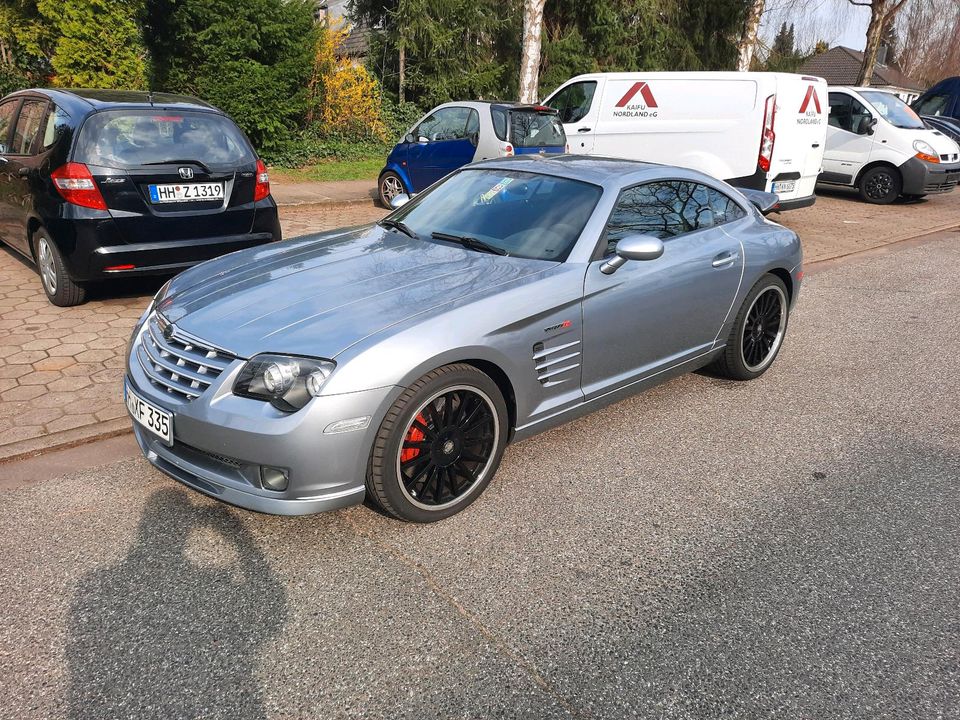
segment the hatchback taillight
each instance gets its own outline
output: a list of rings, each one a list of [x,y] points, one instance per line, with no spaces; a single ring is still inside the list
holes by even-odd
[[[269,174],[265,165],[262,160],[257,159],[256,182],[254,196],[255,202],[262,200],[270,195],[270,191]]]
[[[774,130],[776,95],[772,95],[767,98],[765,105],[763,127],[758,158],[758,166],[762,171],[767,172],[770,170],[776,137]]]
[[[54,170],[51,174],[54,185],[59,193],[67,202],[78,206],[106,211],[107,205],[91,173],[85,164],[73,162],[69,162]]]

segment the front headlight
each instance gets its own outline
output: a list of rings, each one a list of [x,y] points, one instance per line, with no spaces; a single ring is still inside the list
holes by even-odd
[[[334,361],[296,357],[264,354],[256,356],[247,362],[241,370],[234,384],[233,391],[235,395],[253,398],[269,402],[276,408],[285,412],[293,412],[302,408],[314,397],[320,394],[323,386],[336,366]]]
[[[922,160],[933,163],[939,163],[940,161],[939,156],[934,148],[930,144],[922,140],[918,139],[913,142],[913,147],[916,152],[918,157]]]

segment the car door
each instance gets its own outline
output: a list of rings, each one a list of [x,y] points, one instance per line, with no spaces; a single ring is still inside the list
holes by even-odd
[[[599,111],[598,81],[594,80],[575,82],[563,87],[543,103],[548,106],[557,110],[564,128],[570,152],[574,154],[591,154],[595,142],[596,128]]]
[[[3,197],[2,232],[6,241],[13,247],[26,254],[30,252],[27,233],[27,222],[32,202],[33,186],[37,179],[38,159],[36,152],[40,130],[47,113],[48,103],[45,99],[27,98],[22,101],[10,139],[3,170],[5,174]]]
[[[473,161],[476,150],[475,133],[479,126],[479,117],[475,109],[459,106],[441,107],[423,120],[413,133],[418,140],[408,148],[407,159],[414,192],[419,192],[455,170]]]
[[[17,110],[20,104],[20,98],[15,98],[0,103],[0,239],[8,243],[13,232],[12,221],[15,205],[14,194],[18,185],[16,171],[12,169],[10,161],[10,143],[16,118]]]
[[[869,162],[874,146],[873,136],[867,133],[873,116],[857,99],[846,93],[834,91],[829,93],[830,109],[823,162],[824,172],[820,177],[821,181],[852,185],[860,170]]]
[[[743,263],[742,245],[724,230],[748,214],[738,203],[712,187],[683,180],[667,180],[643,184],[623,190],[605,229],[602,257],[588,265],[584,285],[583,318],[584,344],[582,386],[586,399],[606,393],[711,350],[740,286]],[[611,274],[601,272],[601,265],[614,254],[617,241],[631,235],[652,235],[663,239],[664,255],[652,261],[630,261]]]

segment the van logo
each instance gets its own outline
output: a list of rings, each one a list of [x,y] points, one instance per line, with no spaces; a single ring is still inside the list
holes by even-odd
[[[639,91],[645,105],[649,108],[658,108],[657,103],[649,86],[646,81],[641,81],[635,83],[623,96],[615,106],[621,108],[627,106]]]
[[[194,178],[194,172],[192,168],[188,167],[179,167],[178,171],[181,178],[187,180]]]
[[[806,94],[799,111],[801,115],[807,112],[811,100],[813,101],[815,108],[817,114],[821,114],[822,110],[819,101],[818,96],[813,85],[809,85]]]

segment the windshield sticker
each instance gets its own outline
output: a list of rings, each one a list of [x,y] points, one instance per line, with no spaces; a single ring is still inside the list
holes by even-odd
[[[479,200],[482,203],[489,203],[493,198],[515,180],[509,177],[503,179],[487,191],[480,195]]]

